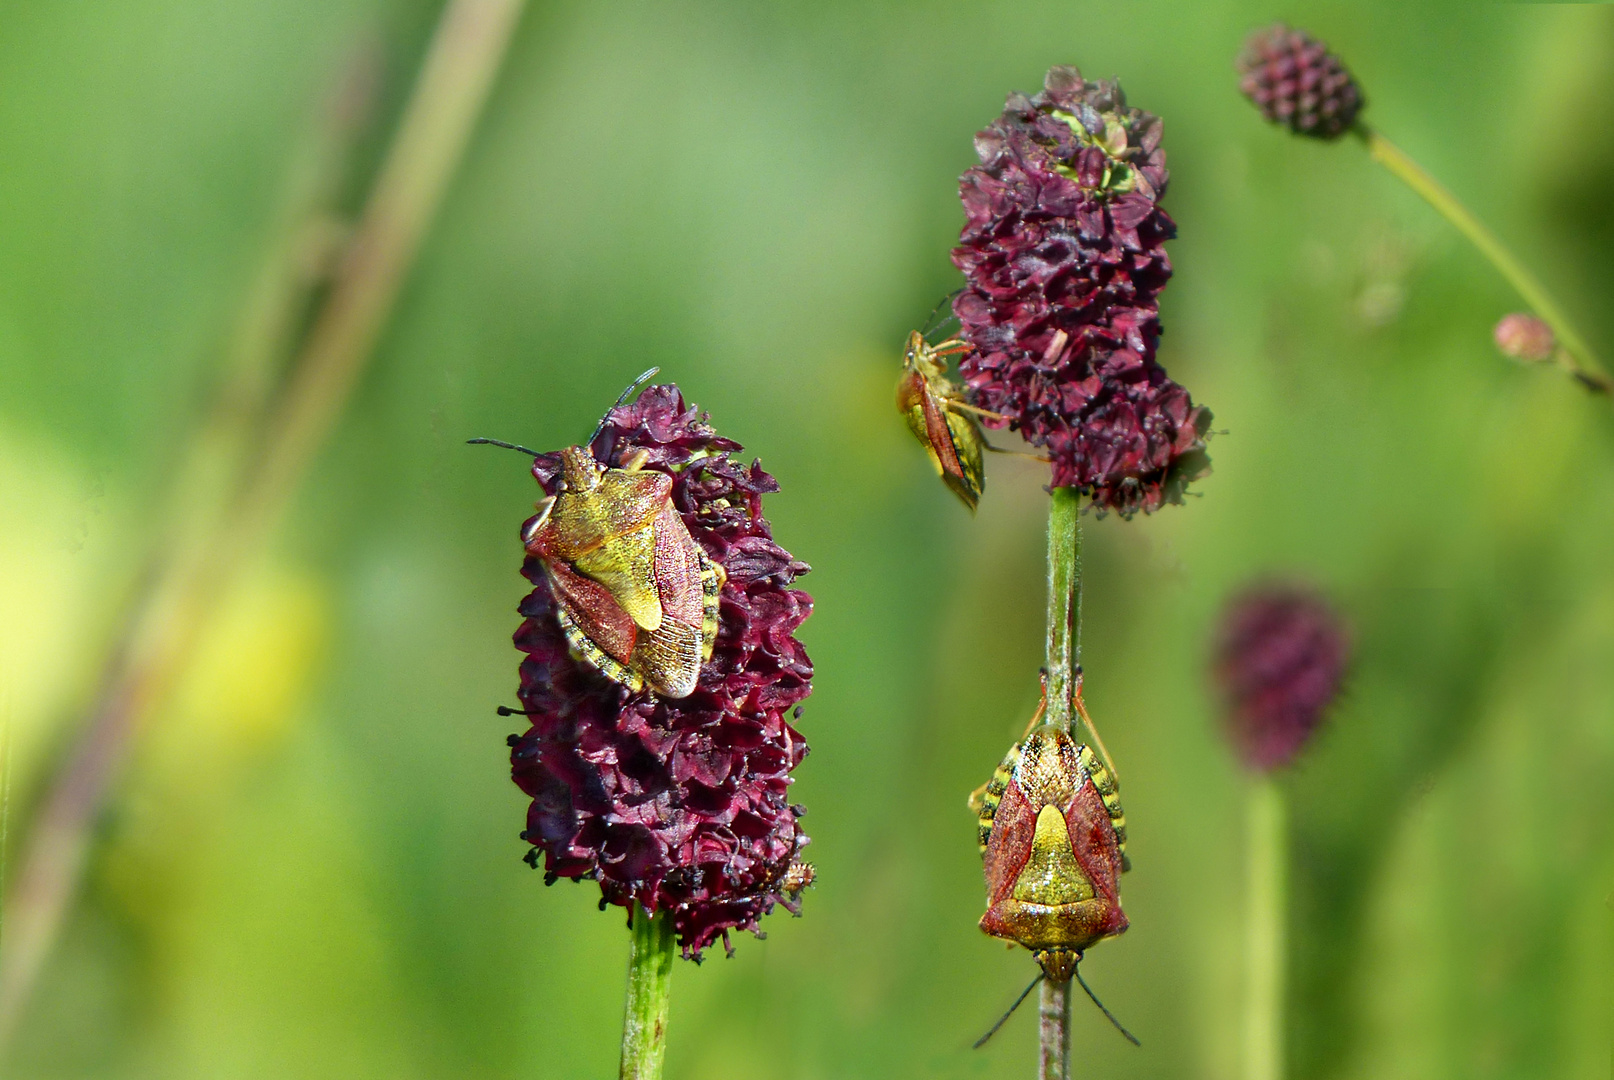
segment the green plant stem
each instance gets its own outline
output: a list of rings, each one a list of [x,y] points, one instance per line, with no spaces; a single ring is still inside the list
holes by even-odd
[[[1534,312],[1549,325],[1572,361],[1567,365],[1575,377],[1590,389],[1606,394],[1614,390],[1614,382],[1609,379],[1606,367],[1575,329],[1547,291],[1492,232],[1446,189],[1403,151],[1377,131],[1359,123],[1354,130],[1365,143],[1372,158],[1405,183],[1469,239],[1515,289]]]
[[[1040,1041],[1039,1080],[1070,1080],[1070,1018],[1071,1012],[1070,995],[1072,979],[1059,984],[1045,978],[1040,985],[1039,1008],[1039,1037]]]
[[[665,1055],[671,969],[674,956],[674,932],[670,916],[666,911],[651,915],[635,901],[632,911],[631,945],[627,982],[620,1071],[620,1080],[659,1080]]]
[[[1081,568],[1080,492],[1072,488],[1056,488],[1051,494],[1048,530],[1048,596],[1046,654],[1047,686],[1046,722],[1073,731],[1076,721],[1071,702],[1080,668]]]
[[[1284,977],[1286,965],[1287,828],[1283,793],[1272,775],[1263,775],[1253,783],[1248,793],[1247,826],[1248,893],[1246,939],[1246,1003],[1244,1041],[1245,1080],[1279,1080],[1283,1074]]]
[[[1072,488],[1056,488],[1051,492],[1048,528],[1048,593],[1046,647],[1046,723],[1073,732],[1078,721],[1071,703],[1080,671],[1081,568],[1080,492]],[[1070,1022],[1070,980],[1058,984],[1046,979],[1041,983],[1039,1001],[1039,1080],[1069,1080]]]

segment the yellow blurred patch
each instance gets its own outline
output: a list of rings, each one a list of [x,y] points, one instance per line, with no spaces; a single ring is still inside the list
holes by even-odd
[[[236,585],[205,633],[169,707],[161,710],[151,732],[154,755],[174,753],[195,761],[198,753],[220,755],[225,758],[254,757],[283,740],[299,711],[330,637],[330,605],[327,588],[310,573],[271,567]]]
[[[14,779],[24,785],[49,741],[49,725],[71,715],[72,706],[87,699],[86,684],[93,679],[93,650],[101,646],[107,611],[108,550],[117,531],[116,514],[108,511],[104,487],[99,476],[52,452],[50,445],[0,439],[0,613],[0,722],[9,726],[10,750],[15,754]]]

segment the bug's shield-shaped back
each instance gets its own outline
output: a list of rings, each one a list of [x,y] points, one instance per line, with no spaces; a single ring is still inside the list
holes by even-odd
[[[1096,760],[1065,731],[1043,726],[1012,752],[980,800],[989,908],[979,923],[984,932],[1031,948],[1052,980],[1067,979],[1084,950],[1099,940],[1123,932],[1127,926],[1117,887],[1123,858],[1113,816],[1120,811],[1117,798],[1113,812],[1093,775]]]
[[[595,473],[559,492],[527,541],[528,550],[541,559],[554,592],[560,626],[577,655],[610,678],[636,691],[646,684],[663,697],[683,698],[695,690],[702,662],[710,657],[717,632],[717,604],[724,573],[700,549],[670,499],[672,477],[651,469],[598,469]],[[582,455],[580,447],[567,452]]]
[[[550,562],[565,562],[584,576],[604,586],[619,607],[644,631],[657,630],[664,615],[655,583],[656,521],[669,504],[672,477],[656,471],[607,469],[590,491],[560,491],[546,522],[533,539],[536,553]]]

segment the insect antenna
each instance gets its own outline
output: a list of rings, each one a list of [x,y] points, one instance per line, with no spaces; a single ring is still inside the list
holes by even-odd
[[[610,413],[624,404],[634,392],[641,387],[659,372],[659,367],[652,367],[641,374],[626,388],[622,392],[611,408],[606,411],[593,433],[584,445],[591,446],[604,430]]]
[[[485,444],[515,450],[536,458],[541,456],[538,452],[517,444],[489,438],[474,438],[467,440],[467,444]]]
[[[1044,973],[1039,973],[997,1022],[979,1039],[973,1044],[972,1049],[979,1049],[998,1031],[1030,993],[1045,978]]]
[[[962,288],[943,296],[931,310],[922,326],[921,335],[927,339],[939,328],[955,317],[950,310],[950,302],[962,292]],[[941,319],[936,318],[937,314],[942,310],[944,306],[949,306],[949,314]]]
[[[1125,1028],[1097,997],[1080,975],[1078,966],[1073,973],[1076,980],[1092,1001],[1110,1021],[1120,1033],[1134,1045],[1141,1047],[1140,1041]]]
[[[517,709],[501,705],[496,707],[496,714],[502,717],[516,715],[520,715],[529,716],[534,714],[524,709]]]

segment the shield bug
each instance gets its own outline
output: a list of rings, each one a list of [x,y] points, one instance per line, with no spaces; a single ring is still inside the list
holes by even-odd
[[[1114,774],[1093,750],[1061,727],[1039,723],[1046,709],[1043,699],[1022,740],[1011,748],[989,782],[970,796],[970,807],[977,814],[989,905],[979,924],[984,932],[1030,949],[1047,979],[1060,984],[1073,978],[1084,951],[1100,940],[1120,934],[1129,926],[1119,898],[1118,878],[1125,869],[1125,819]]]
[[[645,686],[665,698],[684,698],[695,690],[702,662],[710,658],[718,629],[718,598],[726,575],[697,545],[671,499],[673,476],[645,465],[649,454],[641,450],[614,467],[595,459],[585,444],[561,450],[561,475],[554,493],[537,504],[538,513],[525,525],[521,536],[527,552],[540,560],[555,597],[558,621],[574,653],[606,676],[636,692]],[[617,407],[653,373],[653,368],[624,392]]]
[[[969,351],[970,345],[956,338],[931,345],[920,331],[912,331],[905,350],[903,372],[897,385],[896,404],[911,431],[924,447],[944,482],[973,513],[984,490],[983,450],[989,449],[975,416],[999,419],[997,415],[967,403],[964,389],[947,377],[947,356]]]

